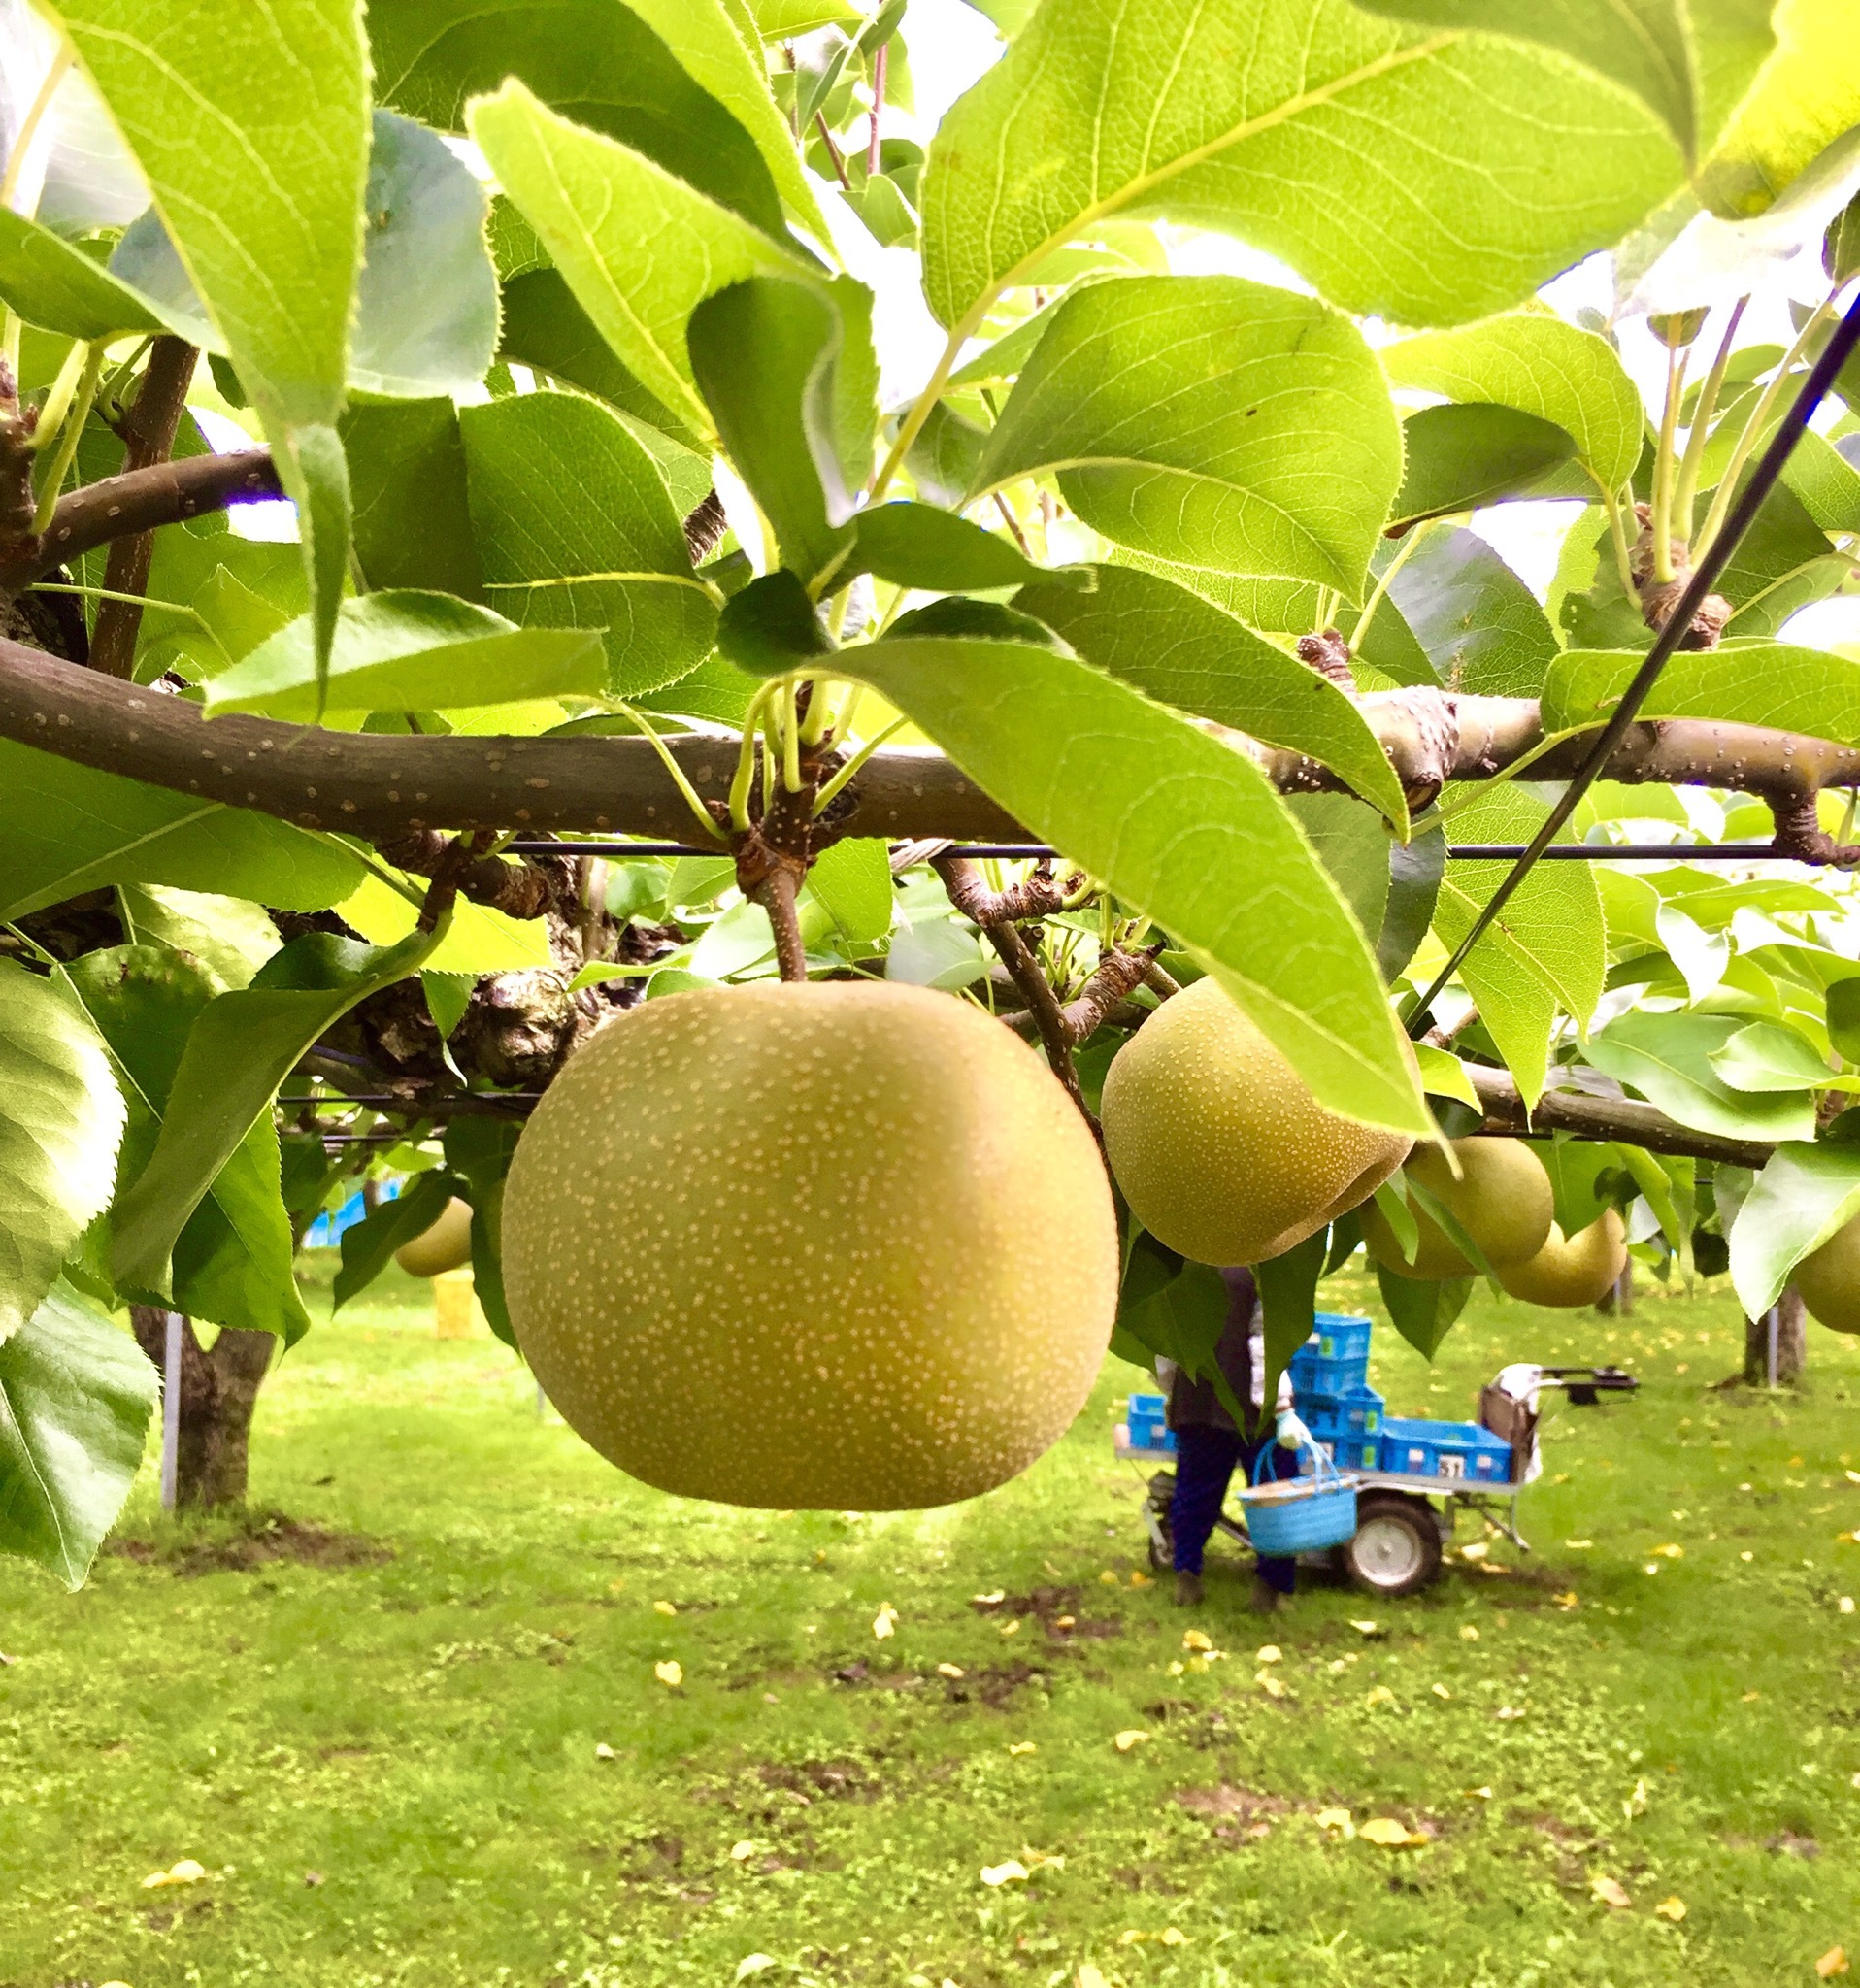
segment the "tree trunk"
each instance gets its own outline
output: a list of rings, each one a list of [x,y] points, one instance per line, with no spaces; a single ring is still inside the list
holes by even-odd
[[[1597,1302],[1596,1309],[1605,1314],[1626,1316],[1634,1313],[1634,1263],[1630,1258],[1613,1286]]]
[[[1781,1294],[1777,1304],[1776,1359],[1775,1382],[1780,1387],[1797,1385],[1807,1361],[1806,1309],[1799,1293],[1791,1283]],[[1746,1321],[1744,1381],[1746,1386],[1763,1387],[1770,1383],[1769,1327],[1766,1316]]]
[[[268,1332],[222,1328],[210,1350],[202,1348],[189,1320],[183,1323],[176,1507],[208,1510],[246,1503],[249,1435],[256,1397],[278,1342]],[[135,1305],[131,1309],[136,1341],[160,1372],[165,1366],[167,1313],[159,1309]]]

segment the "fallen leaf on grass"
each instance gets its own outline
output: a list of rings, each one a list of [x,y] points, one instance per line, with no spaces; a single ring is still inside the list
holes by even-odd
[[[1632,1903],[1630,1896],[1618,1880],[1609,1876],[1599,1876],[1591,1879],[1591,1892],[1595,1899],[1614,1909],[1628,1909]]]
[[[1493,1790],[1491,1786],[1486,1785],[1462,1791],[1463,1796],[1467,1799],[1486,1801],[1493,1799]]]
[[[1837,1607],[1840,1613],[1844,1614],[1852,1614],[1855,1610],[1855,1603],[1853,1598],[1849,1596],[1841,1596],[1838,1601]]]
[[[888,1603],[883,1603],[872,1622],[872,1634],[876,1640],[887,1640],[893,1636],[898,1618],[898,1611]]]
[[[947,1662],[937,1665],[938,1673],[946,1678],[954,1679],[962,1679],[967,1673],[962,1667]]]
[[[745,1957],[739,1964],[735,1971],[734,1980],[739,1983],[777,1966],[776,1958],[757,1952]]]
[[[1579,1598],[1576,1591],[1572,1590],[1552,1597],[1555,1607],[1566,1610],[1575,1609],[1579,1607]]]
[[[1262,1669],[1256,1674],[1255,1680],[1268,1695],[1275,1699],[1282,1699],[1288,1695],[1287,1687],[1268,1670]]]
[[[680,1688],[684,1680],[681,1666],[677,1660],[666,1660],[654,1663],[654,1677],[661,1683],[669,1688]]]
[[[1849,1963],[1843,1946],[1838,1944],[1823,1954],[1815,1963],[1815,1970],[1818,1977],[1825,1979],[1838,1975],[1843,1975],[1849,1971]]]
[[[1109,1984],[1104,1974],[1093,1965],[1086,1963],[1079,1966],[1075,1978],[1075,1988],[1109,1988]]]
[[[1630,1822],[1637,1816],[1645,1813],[1648,1806],[1648,1790],[1644,1777],[1639,1777],[1632,1791],[1622,1802],[1623,1814]]]
[[[1395,1704],[1395,1695],[1391,1689],[1385,1685],[1376,1685],[1365,1697],[1365,1707]]]
[[[1318,1827],[1345,1840],[1354,1837],[1355,1831],[1350,1811],[1347,1807],[1335,1806],[1320,1810],[1315,1819]]]
[[[1573,1539],[1564,1541],[1564,1548],[1572,1550],[1584,1550],[1591,1549],[1594,1543],[1592,1540],[1585,1539],[1578,1540]]]
[[[153,1889],[176,1885],[189,1885],[199,1882],[207,1876],[205,1867],[192,1858],[183,1858],[165,1871],[152,1872],[142,1880],[142,1888]]]
[[[1461,1549],[1461,1556],[1464,1560],[1476,1562],[1485,1557],[1490,1551],[1489,1542],[1481,1541],[1470,1542]]]
[[[1444,1683],[1436,1682],[1430,1686],[1431,1693],[1444,1701],[1450,1700],[1452,1695],[1449,1689]]]
[[[1279,1646],[1274,1644],[1266,1644],[1256,1651],[1256,1661],[1263,1665],[1277,1663],[1282,1661],[1282,1652]]]
[[[1348,1625],[1356,1630],[1364,1637],[1374,1639],[1381,1636],[1385,1633],[1376,1620],[1351,1618]]]
[[[1009,1755],[1015,1757],[1034,1754],[1037,1750],[1037,1743],[1030,1741],[1010,1743],[1006,1750]]]
[[[991,1888],[1000,1888],[1012,1882],[1027,1882],[1031,1873],[1019,1860],[1011,1859],[999,1865],[982,1868],[980,1873],[980,1881]]]
[[[1479,1640],[1480,1633],[1477,1626],[1470,1624],[1461,1625],[1458,1633],[1461,1640],[1469,1641],[1476,1641]]]
[[[1760,1691],[1754,1689],[1744,1693],[1740,1702],[1747,1704],[1757,1702],[1761,1697]]]
[[[1002,1638],[1010,1638],[1019,1633],[1022,1625],[1020,1618],[1015,1618],[1000,1625],[999,1633]]]
[[[978,1594],[972,1597],[972,1605],[980,1607],[992,1607],[998,1606],[1006,1597],[1006,1589],[999,1589],[986,1594]],[[1100,1577],[1115,1581],[1115,1575],[1109,1575]]]
[[[1129,1583],[1132,1588],[1144,1588],[1152,1584],[1151,1576],[1139,1570],[1131,1572]]]
[[[1677,1924],[1685,1918],[1687,1911],[1684,1902],[1677,1896],[1672,1896],[1658,1903],[1653,1908],[1654,1914]]]
[[[1361,1839],[1379,1847],[1391,1848],[1426,1846],[1430,1840],[1426,1836],[1412,1832],[1397,1819],[1388,1817],[1377,1817],[1363,1824],[1358,1833]]]
[[[613,1760],[617,1757],[614,1750],[608,1742],[597,1742],[594,1750],[597,1760]]]
[[[1115,1587],[1121,1584],[1118,1576],[1113,1571],[1106,1570],[1099,1576],[1100,1584]]]
[[[743,1863],[758,1854],[758,1846],[752,1839],[742,1839],[733,1844],[729,1852],[730,1859],[737,1863]]]
[[[1166,1674],[1172,1676],[1179,1676],[1184,1674],[1186,1666],[1179,1660],[1172,1660],[1166,1668]]]
[[[1139,1729],[1125,1729],[1117,1733],[1113,1739],[1113,1743],[1117,1751],[1127,1753],[1140,1744],[1146,1743],[1150,1736],[1146,1731]]]
[[[1669,1542],[1653,1548],[1652,1551],[1655,1556],[1670,1559],[1677,1559],[1684,1557],[1684,1546],[1676,1542]]]
[[[668,1600],[657,1600],[652,1605],[654,1611],[664,1616],[673,1617],[679,1613],[676,1605]]]
[[[1207,1651],[1213,1647],[1211,1638],[1204,1632],[1198,1629],[1188,1629],[1182,1637],[1182,1646],[1188,1650]]]
[[[1500,1721],[1513,1721],[1523,1719],[1527,1714],[1524,1708],[1506,1706],[1500,1707],[1493,1716]]]

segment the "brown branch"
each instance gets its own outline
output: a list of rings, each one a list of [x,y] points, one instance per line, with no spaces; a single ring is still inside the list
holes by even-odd
[[[1161,943],[1152,950],[1131,951],[1113,949],[1104,954],[1079,996],[1061,1009],[1061,1015],[1073,1044],[1083,1044],[1112,1014],[1126,1004],[1127,998],[1137,987],[1146,983],[1147,971]]]
[[[421,830],[379,841],[376,845],[383,860],[399,870],[431,878],[440,876],[442,864],[451,867],[456,893],[518,920],[542,916],[551,908],[555,895],[547,873],[531,864],[514,864],[482,855],[461,865],[452,857],[456,845],[437,831]]]
[[[416,920],[416,929],[427,934],[435,931],[453,907],[464,876],[476,859],[482,858],[493,838],[493,831],[479,830],[454,840],[434,866],[431,880]]]
[[[1546,1091],[1529,1112],[1513,1079],[1504,1071],[1468,1063],[1462,1065],[1484,1110],[1486,1133],[1516,1136],[1565,1130],[1589,1140],[1617,1140],[1654,1151],[1761,1169],[1775,1150],[1770,1143],[1719,1136],[1680,1125],[1649,1104],[1567,1091]]]
[[[123,474],[131,476],[168,462],[198,357],[197,349],[178,337],[162,336],[154,340],[134,405],[124,414],[119,431],[125,444]],[[105,599],[100,602],[90,642],[89,667],[121,679],[131,678],[143,611],[138,601]],[[113,537],[103,583],[108,593],[139,597],[145,593],[152,560],[153,527]],[[53,534],[59,521],[54,514]]]
[[[255,449],[189,457],[156,464],[84,486],[60,500],[44,538],[19,541],[15,558],[0,567],[0,592],[18,592],[48,576],[62,564],[99,547],[238,504],[275,498],[282,494],[269,450]]]
[[[382,838],[430,828],[623,833],[679,838],[690,833],[685,805],[644,738],[423,737],[340,732],[237,715],[206,721],[192,703],[124,685],[23,645],[0,640],[0,736],[140,780],[255,809],[301,825]],[[1706,785],[1751,793],[1783,810],[1828,787],[1860,784],[1860,750],[1786,732],[1703,720],[1659,720],[1633,725],[1603,772],[1616,782]],[[1355,704],[1381,743],[1412,805],[1451,782],[1489,779],[1541,743],[1535,701],[1408,689],[1360,695]],[[875,755],[825,822],[813,824],[812,848],[842,836],[994,841],[1025,840],[1027,830],[934,749],[887,748]],[[1341,791],[1344,783],[1316,761],[1227,732],[1222,737],[1256,762],[1281,792]],[[688,734],[671,747],[701,795],[725,795],[738,753],[735,740]],[[1581,737],[1560,742],[1534,764],[1534,779],[1570,779],[1588,746]],[[137,478],[183,478],[226,458],[190,458]]]
[[[756,894],[756,900],[768,911],[775,938],[780,977],[785,982],[800,983],[808,979],[806,952],[796,908],[796,883],[792,872],[783,865],[771,868]]]
[[[933,864],[954,908],[981,928],[1050,916],[1060,911],[1085,879],[1075,874],[1062,884],[1053,878],[1050,862],[1042,861],[1031,876],[998,892],[988,886],[975,863],[960,856],[936,857]]]

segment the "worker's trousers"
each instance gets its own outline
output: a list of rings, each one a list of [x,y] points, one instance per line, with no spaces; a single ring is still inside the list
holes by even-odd
[[[1296,1453],[1279,1448],[1270,1426],[1257,1442],[1249,1442],[1236,1431],[1192,1425],[1177,1430],[1176,1480],[1171,1506],[1175,1570],[1200,1574],[1206,1545],[1220,1512],[1237,1466],[1249,1481],[1262,1448],[1272,1453],[1264,1475],[1273,1479],[1296,1475]],[[1289,1558],[1260,1556],[1255,1564],[1258,1575],[1280,1593],[1292,1593],[1295,1582],[1295,1561]]]

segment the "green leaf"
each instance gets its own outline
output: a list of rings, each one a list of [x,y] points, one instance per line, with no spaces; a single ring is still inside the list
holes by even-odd
[[[1318,301],[1235,278],[1158,277],[1103,283],[1068,296],[1029,361],[989,438],[977,478],[978,491],[1052,470],[1069,504],[1104,536],[1154,557],[1236,573],[1312,580],[1358,600],[1369,559],[1401,477],[1399,426],[1377,360],[1353,323]]]
[[[1718,1077],[1735,1091],[1760,1093],[1792,1092],[1840,1084],[1826,1060],[1801,1033],[1778,1023],[1758,1021],[1738,1030],[1708,1057]],[[1851,1078],[1846,1083],[1860,1088],[1860,1078]]]
[[[434,1168],[415,1176],[397,1197],[383,1200],[341,1237],[341,1263],[332,1287],[332,1313],[357,1295],[382,1272],[397,1249],[426,1232],[446,1209],[458,1183],[448,1173]]]
[[[1433,1282],[1401,1276],[1378,1265],[1378,1281],[1384,1305],[1398,1333],[1432,1362],[1442,1341],[1461,1315],[1478,1279],[1469,1276]]]
[[[0,1230],[0,1342],[18,1330],[37,1311],[81,1233],[110,1201],[126,1110],[103,1047],[83,1014],[54,984],[11,963],[0,962],[0,1205],[7,1212]]]
[[[157,332],[165,328],[165,320],[143,295],[109,273],[81,248],[8,208],[0,208],[0,299],[28,323],[88,343],[122,334]]]
[[[1445,1049],[1426,1044],[1416,1044],[1415,1048],[1424,1089],[1429,1095],[1455,1098],[1483,1114],[1483,1108],[1460,1058]]]
[[[120,885],[121,905],[133,924],[135,940],[191,953],[226,986],[244,986],[284,942],[271,919],[259,906],[248,900],[149,885]]]
[[[1607,966],[1606,936],[1598,889],[1587,864],[1539,863],[1478,941],[1461,971],[1490,1034],[1529,1104],[1534,1105],[1545,1082],[1550,1027],[1559,1007],[1584,1027],[1602,995]],[[1477,843],[1527,843],[1548,812],[1544,804],[1510,784],[1484,793],[1454,812],[1454,839]],[[1447,947],[1458,946],[1511,866],[1504,862],[1456,861],[1445,867],[1435,913],[1435,927]]]
[[[531,0],[519,10],[484,7],[475,0],[371,0],[368,24],[379,99],[446,131],[469,128],[469,100],[514,78],[536,99],[656,162],[663,170],[772,235],[783,227],[776,184],[751,136],[706,88],[701,88],[637,11],[603,0]],[[498,171],[507,191],[517,198],[506,174]]]
[[[333,422],[342,397],[370,146],[367,67],[359,12],[350,0],[276,0],[256,11],[242,0],[63,0],[52,8],[149,182],[156,209],[270,430]]]
[[[1380,933],[1389,894],[1391,839],[1380,814],[1351,796],[1333,792],[1282,795],[1283,804],[1295,819],[1366,934]]]
[[[1737,109],[1695,182],[1701,199],[1716,214],[1736,216],[1762,213],[1832,144],[1860,122],[1860,40],[1852,33],[1852,14],[1845,0],[1792,0],[1776,14],[1777,48],[1745,94],[1740,75],[1725,101]]]
[[[465,461],[455,408],[448,397],[351,404],[340,425],[353,491],[353,551],[368,589],[422,588],[471,599],[480,597],[482,578],[470,521]]]
[[[1860,745],[1860,664],[1825,651],[1777,643],[1728,643],[1712,650],[1677,652],[1670,659],[1639,714],[1644,719],[1698,718],[1776,728],[1852,746]],[[1644,659],[1635,651],[1571,649],[1552,664],[1543,690],[1543,723],[1546,734],[1583,730],[1603,725]]]
[[[1612,1143],[1576,1139],[1558,1134],[1548,1141],[1533,1142],[1531,1148],[1543,1163],[1552,1187],[1554,1220],[1566,1238],[1575,1236],[1600,1218],[1619,1198],[1613,1190],[1623,1170],[1623,1156]]]
[[[1561,653],[1547,619],[1532,592],[1482,537],[1469,529],[1438,524],[1422,528],[1420,544],[1390,580],[1388,592],[1442,684],[1452,690],[1498,696],[1535,697]]]
[[[1566,429],[1508,407],[1445,404],[1422,408],[1403,420],[1404,479],[1391,507],[1390,525],[1407,524],[1519,498],[1567,493],[1543,487],[1575,458],[1575,442]]]
[[[467,976],[526,970],[551,971],[556,966],[544,918],[517,920],[490,908],[459,899],[445,931],[426,960],[426,969],[434,974]],[[371,876],[337,910],[345,923],[375,946],[394,946],[408,940],[415,930],[416,911],[407,899]]]
[[[297,524],[308,589],[318,679],[326,667],[348,574],[352,510],[347,461],[339,432],[334,426],[311,425],[292,430],[273,451],[282,483],[297,508]]]
[[[1181,1258],[1141,1229],[1132,1239],[1120,1287],[1115,1330],[1155,1356],[1172,1360],[1193,1379],[1207,1378],[1238,1425],[1251,1420],[1235,1397],[1214,1357],[1233,1302],[1218,1269]]]
[[[269,1331],[293,1343],[311,1325],[293,1277],[294,1235],[282,1197],[279,1136],[268,1112],[255,1120],[184,1225],[173,1248],[172,1276],[129,1288],[122,1296],[173,1307],[195,1318],[244,1329]],[[174,1077],[194,1020],[223,987],[197,959],[163,947],[139,944],[85,955],[66,970],[67,985],[109,1047],[129,1113],[117,1175],[126,1183],[136,1178],[155,1149]],[[97,1223],[85,1238],[84,1259],[105,1282],[115,1227],[114,1214]]]
[[[831,913],[844,936],[855,944],[874,944],[887,937],[892,927],[895,898],[886,842],[880,839],[856,838],[830,844],[814,860],[808,877],[809,886]]]
[[[1408,816],[1401,785],[1381,746],[1350,697],[1316,671],[1261,639],[1212,603],[1153,574],[1120,565],[1096,568],[1096,590],[1084,594],[1043,580],[1020,591],[1014,605],[1048,625],[1084,658],[1164,703],[1242,732],[1266,744],[1310,755],[1338,773],[1363,798],[1406,831]]]
[[[1770,0],[1732,0],[1722,7],[1692,9],[1677,0],[1611,0],[1604,6],[1589,0],[1358,0],[1368,11],[1402,20],[1486,31],[1544,44],[1641,98],[1664,122],[1689,158],[1696,159],[1711,147],[1726,113],[1756,72],[1773,42],[1769,27]]]
[[[0,826],[8,852],[3,918],[17,919],[30,911],[110,883],[156,883],[233,894],[285,910],[325,910],[352,891],[363,873],[359,861],[339,845],[257,813],[151,786],[0,741]]]
[[[830,230],[808,179],[787,122],[774,101],[760,40],[735,10],[717,0],[626,0],[626,4],[654,29],[693,80],[731,114],[752,139],[788,210],[824,244],[831,240]]]
[[[608,691],[622,698],[674,681],[703,659],[715,640],[716,609],[693,573],[680,516],[650,455],[616,414],[580,396],[545,392],[465,409],[459,416],[468,469],[471,510],[488,598],[522,627],[605,629]],[[576,492],[573,504],[561,501],[564,488]]]
[[[1578,456],[1603,490],[1616,490],[1632,476],[1641,453],[1645,418],[1639,391],[1607,339],[1540,310],[1504,315],[1453,330],[1426,334],[1383,348],[1378,356],[1396,384],[1442,394],[1452,402],[1507,406],[1559,426],[1573,438]]]
[[[521,1129],[520,1125],[487,1118],[455,1118],[446,1130],[443,1143],[448,1167],[464,1181],[464,1196],[474,1207],[471,1234],[474,1290],[493,1333],[511,1346],[516,1345],[503,1291],[501,1261],[501,1211],[505,1177]]]
[[[998,290],[1023,282],[1053,249],[1111,214],[1153,215],[1231,232],[1288,262],[1342,307],[1412,324],[1455,323],[1511,305],[1592,249],[1612,244],[1677,183],[1681,159],[1661,123],[1635,99],[1555,56],[1491,36],[1396,28],[1328,0],[1212,0],[1191,7],[1111,0],[1046,0],[1006,55],[943,119],[923,181],[926,296],[941,322],[972,331]]]
[[[375,112],[366,193],[364,261],[356,290],[356,322],[348,379],[363,391],[406,397],[468,391],[478,386],[494,356],[498,326],[497,280],[485,244],[486,199],[478,180],[435,133],[386,111]]]
[[[399,946],[381,949],[317,933],[290,942],[246,988],[217,996],[194,1021],[169,1097],[156,1147],[147,1167],[116,1201],[110,1275],[119,1283],[159,1288],[167,1279],[170,1253],[188,1219],[289,1072],[327,1027],[367,995],[417,970],[435,944],[433,934],[418,934]]]
[[[855,514],[856,545],[841,575],[864,571],[902,586],[932,591],[976,592],[1030,582],[1046,583],[1054,592],[1089,590],[1093,580],[1088,568],[1042,569],[1008,540],[935,506],[903,501],[876,505]]]
[[[728,601],[718,623],[718,645],[723,656],[740,670],[755,677],[779,676],[810,660],[835,652],[806,585],[789,569],[781,568],[757,578]]]
[[[1783,467],[1782,480],[1800,502],[1815,527],[1823,532],[1860,533],[1860,474],[1824,437],[1810,429],[1799,435]],[[1856,221],[1856,234],[1860,236],[1860,220]]]
[[[911,717],[998,803],[1200,956],[1329,1109],[1425,1138],[1433,1129],[1359,928],[1257,767],[1181,718],[1080,661],[1031,646],[986,641],[918,639],[883,642],[837,653],[833,671],[863,678]]]
[[[644,387],[613,352],[556,268],[530,269],[504,283],[500,357],[524,365],[610,403],[632,420],[672,437],[689,448],[704,446],[698,433]]]
[[[1732,1090],[1715,1070],[1711,1057],[1745,1025],[1743,1017],[1686,1012],[1659,1013],[1633,1012],[1620,1017],[1589,1039],[1588,1059],[1606,1074],[1631,1085],[1670,1116],[1694,1129],[1736,1138],[1781,1141],[1811,1139],[1814,1129],[1814,1099],[1807,1089],[1790,1093],[1753,1093]]]
[[[326,708],[331,711],[417,711],[515,702],[572,694],[597,695],[605,681],[605,661],[598,634],[518,627],[499,614],[444,593],[394,589],[343,601],[327,679]],[[309,618],[304,616],[208,682],[207,715],[251,711],[285,719],[313,720],[317,711],[316,672]]]
[[[1252,1266],[1262,1308],[1265,1353],[1264,1403],[1276,1402],[1279,1377],[1293,1354],[1308,1341],[1313,1331],[1316,1288],[1327,1258],[1330,1237],[1325,1227],[1279,1256]]]
[[[1814,1142],[1806,1140],[1782,1142],[1758,1175],[1728,1234],[1732,1281],[1747,1317],[1758,1320],[1776,1303],[1798,1262],[1825,1242],[1860,1210],[1860,1144],[1838,1139]]]
[[[120,1511],[136,1476],[158,1394],[157,1373],[131,1339],[69,1285],[61,1285],[45,1299],[28,1325],[0,1346],[0,1550],[30,1559],[76,1590],[83,1585],[98,1547]]]
[[[723,446],[774,529],[783,564],[810,581],[835,568],[851,546],[854,493],[847,487],[834,447],[834,373],[843,339],[840,313],[819,286],[789,279],[753,277],[709,295],[691,314],[687,334],[690,366]]]
[[[1392,843],[1389,851],[1389,889],[1377,944],[1377,960],[1385,981],[1392,984],[1410,964],[1432,925],[1445,866],[1445,835],[1437,824],[1426,831],[1413,834],[1408,844]]]
[[[690,314],[705,298],[750,276],[806,274],[804,266],[759,230],[636,149],[558,117],[514,78],[495,94],[472,103],[467,125],[510,197],[534,228],[596,328],[644,387],[701,432],[709,433],[709,415],[695,386],[684,340]]]
[[[947,402],[938,401],[906,454],[905,463],[920,498],[937,505],[958,510],[964,503],[979,471],[989,431],[954,410]]]

